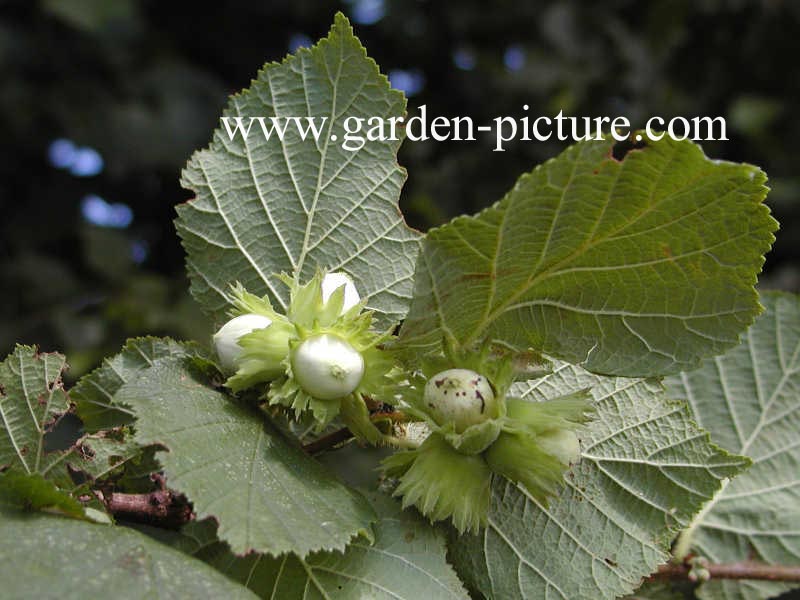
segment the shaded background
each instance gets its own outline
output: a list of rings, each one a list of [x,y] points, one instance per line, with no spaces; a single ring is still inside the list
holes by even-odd
[[[188,296],[181,249],[173,227],[174,205],[191,197],[177,185],[180,170],[193,150],[207,144],[229,94],[247,86],[261,65],[326,34],[337,9],[349,15],[361,40],[396,87],[406,90],[411,108],[427,103],[429,115],[470,115],[478,125],[500,115],[523,116],[522,104],[530,104],[529,115],[626,116],[638,127],[650,116],[726,116],[730,141],[703,144],[711,157],[755,163],[768,172],[772,189],[768,202],[782,226],[760,285],[799,291],[800,159],[798,107],[800,103],[800,2],[773,0],[618,0],[601,3],[540,1],[450,2],[391,0],[232,2],[208,4],[127,0],[57,0],[0,2],[0,354],[5,355],[17,341],[67,353],[73,379],[118,350],[125,338],[146,333],[207,340],[210,328]],[[565,143],[510,142],[505,153],[492,152],[493,139],[467,143],[405,142],[399,160],[410,172],[401,203],[410,223],[423,230],[460,213],[475,211],[499,199],[521,173],[559,152]]]

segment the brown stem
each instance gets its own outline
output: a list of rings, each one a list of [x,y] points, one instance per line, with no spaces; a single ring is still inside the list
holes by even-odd
[[[745,562],[722,564],[710,564],[706,567],[712,579],[758,580],[792,582],[800,582],[800,566],[770,565],[745,561]],[[685,564],[664,564],[659,567],[658,571],[651,576],[652,579],[688,579],[692,566]]]
[[[354,434],[346,427],[337,430],[303,446],[303,450],[309,454],[316,454],[322,451],[336,446],[352,438]]]
[[[192,506],[184,496],[166,489],[142,494],[111,493],[106,495],[99,491],[94,492],[115,518],[170,528],[178,528],[192,519]]]
[[[352,433],[349,429],[345,427],[332,432],[310,443],[303,445],[303,450],[309,454],[315,454],[334,447],[354,437]],[[396,423],[400,423],[408,420],[408,416],[399,411],[383,412],[379,412],[370,413],[370,419],[373,421],[388,419]]]

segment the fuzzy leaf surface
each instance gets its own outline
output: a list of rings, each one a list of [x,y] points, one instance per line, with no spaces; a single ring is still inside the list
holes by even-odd
[[[522,489],[498,477],[493,483],[488,526],[479,536],[461,537],[453,557],[465,581],[491,598],[570,599],[610,599],[632,592],[647,575],[668,559],[669,544],[675,535],[720,488],[722,480],[740,472],[749,462],[715,446],[691,420],[686,405],[667,400],[659,383],[653,380],[598,377],[576,366],[557,362],[553,373],[537,380],[513,386],[516,393],[536,402],[591,387],[597,414],[581,435],[582,459],[566,476],[563,491],[546,506],[533,499]]]
[[[9,469],[0,475],[0,506],[29,510],[38,510],[47,509],[78,518],[84,518],[84,508],[80,503],[67,493],[57,488],[54,482],[46,479],[39,473],[24,473],[18,469]]]
[[[407,313],[419,234],[406,226],[397,205],[405,173],[395,160],[400,141],[368,141],[359,151],[343,150],[346,118],[395,117],[405,114],[405,97],[392,88],[356,37],[345,16],[338,14],[329,35],[311,49],[301,49],[280,63],[267,63],[249,88],[232,97],[222,117],[242,117],[246,128],[252,118],[263,117],[271,128],[270,118],[300,118],[306,128],[306,118],[326,118],[319,141],[310,134],[304,141],[295,126],[289,124],[282,141],[275,133],[267,140],[256,120],[245,141],[240,131],[232,140],[222,122],[208,148],[194,153],[182,175],[182,185],[195,193],[196,198],[178,207],[177,229],[184,243],[193,295],[208,312],[221,319],[227,306],[224,295],[233,281],[240,281],[251,293],[269,294],[276,307],[287,307],[288,292],[272,275],[283,271],[309,281],[317,268],[348,272],[382,325],[398,321]]]
[[[741,345],[712,360],[706,361],[700,369],[667,379],[668,390],[672,397],[683,398],[688,401],[698,422],[710,431],[713,439],[729,450],[752,457],[753,465],[747,472],[732,480],[696,520],[692,538],[694,551],[714,562],[726,563],[751,559],[773,564],[800,565],[800,370],[800,297],[785,293],[767,293],[761,296],[766,310],[748,331]],[[699,594],[704,599],[759,600],[775,596],[797,585],[772,582],[727,580],[709,582],[701,587]]]
[[[475,216],[460,217],[428,233],[417,263],[413,303],[401,332],[401,342],[410,354],[437,348],[443,337],[467,346],[485,336],[524,350],[532,348],[597,373],[630,376],[648,376],[674,373],[696,366],[703,357],[718,354],[737,344],[741,334],[760,311],[754,285],[777,226],[764,203],[766,175],[754,166],[708,160],[697,145],[665,138],[628,153],[621,161],[612,158],[613,140],[580,142],[522,177],[501,201]]]

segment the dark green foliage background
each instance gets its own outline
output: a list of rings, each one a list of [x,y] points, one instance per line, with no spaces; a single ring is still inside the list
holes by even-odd
[[[74,378],[119,348],[126,337],[147,333],[204,340],[210,328],[188,296],[181,249],[172,224],[174,205],[190,197],[178,184],[178,172],[192,151],[207,144],[228,94],[246,86],[264,61],[284,57],[292,33],[315,39],[325,34],[337,9],[352,15],[352,3],[312,0],[215,3],[51,0],[40,2],[13,1],[0,3],[0,208],[0,353],[7,354],[15,341],[67,352]],[[731,141],[703,144],[710,157],[755,163],[768,172],[773,190],[767,200],[782,227],[760,285],[799,291],[800,165],[800,120],[795,112],[800,103],[800,6],[795,2],[726,0],[635,2],[493,2],[410,2],[387,0],[385,16],[374,25],[355,25],[356,33],[383,70],[418,69],[427,79],[423,91],[409,99],[410,110],[427,103],[429,115],[469,115],[479,124],[500,115],[523,116],[522,104],[530,104],[529,115],[624,115],[639,126],[650,116],[726,116]],[[424,230],[457,214],[475,211],[499,199],[521,172],[558,153],[567,143],[517,142],[504,153],[491,152],[491,139],[470,143],[405,143],[399,160],[410,172],[401,203],[410,223]],[[51,167],[47,160],[48,144],[60,136],[100,150],[107,168],[96,178],[77,178]],[[89,192],[132,206],[136,218],[124,231],[93,228],[82,220],[79,200]],[[526,64],[514,73],[503,66],[503,53],[511,43],[525,48]],[[474,70],[458,70],[451,57],[458,48],[471,48],[477,59]],[[131,240],[145,240],[151,253],[141,266],[128,259]]]

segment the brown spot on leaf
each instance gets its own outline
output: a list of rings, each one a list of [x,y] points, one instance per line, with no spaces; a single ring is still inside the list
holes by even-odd
[[[142,547],[136,547],[120,557],[116,562],[117,566],[137,576],[143,576],[146,570],[147,555]]]
[[[83,459],[89,461],[94,459],[95,453],[90,447],[83,444],[80,444],[75,447]]]
[[[487,272],[485,273],[468,273],[461,276],[460,279],[468,281],[475,280],[495,279],[496,277],[495,273]]]

